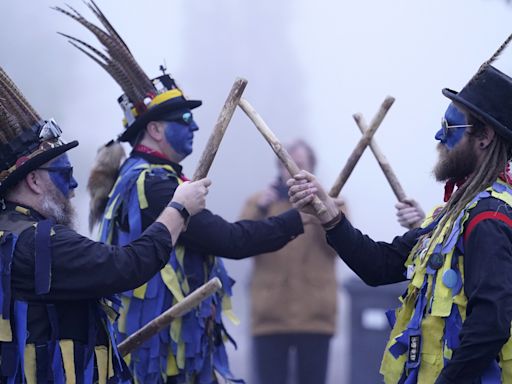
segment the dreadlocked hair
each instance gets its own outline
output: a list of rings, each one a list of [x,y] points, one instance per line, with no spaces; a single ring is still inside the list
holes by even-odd
[[[480,192],[491,186],[497,179],[501,173],[505,171],[508,162],[511,158],[512,154],[512,144],[496,134],[484,156],[479,168],[472,177],[467,180],[452,196],[448,202],[439,214],[442,218],[434,231],[432,238],[434,238],[441,233],[442,228],[451,220],[451,224],[446,233],[450,233],[456,219],[474,197]],[[468,116],[468,124],[473,125],[473,131],[467,133],[477,138],[486,124],[471,116]]]

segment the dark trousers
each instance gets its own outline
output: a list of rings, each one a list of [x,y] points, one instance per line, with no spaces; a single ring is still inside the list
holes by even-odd
[[[253,337],[254,357],[254,372],[257,384],[284,384],[289,383],[288,379],[296,377],[293,384],[325,384],[328,364],[329,347],[331,335],[321,334],[293,333],[281,334],[259,336]],[[290,367],[294,368],[296,372],[290,372]],[[291,361],[290,356],[294,356],[295,361]]]

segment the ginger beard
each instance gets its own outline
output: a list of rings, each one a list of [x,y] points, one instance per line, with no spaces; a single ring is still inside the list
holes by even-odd
[[[474,149],[475,139],[472,135],[465,135],[466,139],[461,140],[453,149],[448,149],[444,144],[440,143],[437,146],[439,157],[438,161],[433,170],[436,180],[442,182],[450,180],[457,181],[463,179],[475,171],[477,164],[477,155]]]

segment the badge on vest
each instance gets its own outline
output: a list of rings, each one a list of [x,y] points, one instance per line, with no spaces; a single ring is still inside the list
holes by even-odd
[[[408,360],[408,365],[411,366],[415,366],[419,363],[420,357],[421,339],[421,335],[411,335],[409,338]]]

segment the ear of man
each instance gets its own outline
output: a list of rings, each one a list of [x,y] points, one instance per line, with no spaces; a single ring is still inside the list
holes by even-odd
[[[43,172],[39,170],[35,170],[30,172],[29,172],[23,181],[28,190],[35,194],[40,195],[44,194],[46,191],[45,184],[46,186],[46,181],[43,176],[45,176]]]
[[[486,125],[480,131],[477,137],[478,145],[480,149],[484,150],[491,144],[495,137],[495,132],[490,126]]]
[[[159,142],[165,139],[165,127],[163,123],[159,121],[152,121],[147,124],[146,129],[147,135],[152,139],[157,142]]]

